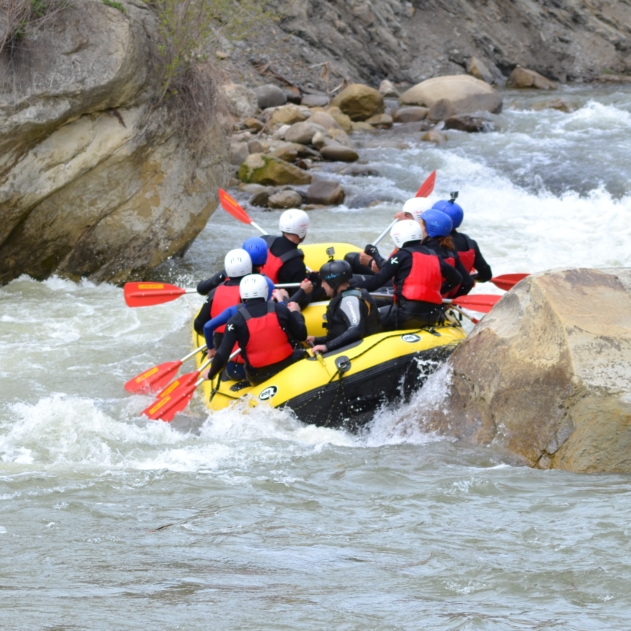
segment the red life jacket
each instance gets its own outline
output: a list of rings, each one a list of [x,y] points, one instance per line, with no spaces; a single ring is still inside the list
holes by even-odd
[[[442,297],[440,291],[443,282],[440,267],[440,261],[437,255],[407,250],[412,256],[412,267],[401,288],[395,286],[395,290],[397,294],[402,296],[408,300],[429,302],[436,304],[442,304]]]
[[[239,304],[241,301],[239,285],[226,285],[225,282],[215,288],[214,292],[210,312],[211,319],[219,315],[227,308]],[[225,329],[225,324],[215,330],[216,333],[224,333]]]
[[[267,305],[267,313],[261,317],[253,317],[244,306],[238,310],[244,319],[249,333],[249,340],[244,350],[249,364],[254,368],[262,368],[279,362],[290,356],[293,352],[293,348],[289,342],[287,335],[281,327],[276,311],[276,303],[269,301]]]
[[[467,235],[460,233],[463,237],[469,249],[463,250],[459,250],[458,253],[460,259],[466,271],[470,274],[474,268],[475,257],[476,253]]]
[[[273,254],[271,250],[276,240],[283,237],[269,237],[265,237],[268,247],[268,257],[266,262],[261,268],[260,273],[270,278],[275,285],[279,281],[278,276],[280,270],[286,262],[295,258],[304,258],[304,254],[303,251],[297,248],[289,251],[279,257]]]

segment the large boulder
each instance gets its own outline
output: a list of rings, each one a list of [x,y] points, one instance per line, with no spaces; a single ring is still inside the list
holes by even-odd
[[[384,112],[384,101],[383,97],[378,90],[362,84],[351,84],[339,93],[331,102],[332,106],[339,107],[340,111],[349,116],[352,121],[363,121],[373,116]]]
[[[453,372],[449,394],[436,411],[426,416],[426,428],[471,443],[486,445],[493,444],[520,456],[529,465],[541,468],[559,468],[579,472],[631,472],[631,269],[561,269],[530,276],[505,295],[459,347],[450,360]]]
[[[430,108],[441,99],[448,99],[453,105],[455,109],[455,114],[472,113],[478,111],[487,111],[498,114],[502,108],[502,99],[498,92],[485,82],[468,75],[455,75],[451,76],[436,77],[422,82],[409,89],[401,95],[400,100],[401,104],[422,106]]]
[[[269,120],[269,126],[280,125],[291,125],[295,123],[304,121],[309,117],[310,113],[303,108],[293,104],[287,104],[274,110]]]
[[[323,179],[315,179],[308,188],[306,194],[306,201],[311,204],[326,205],[330,206],[342,204],[345,198],[345,192],[339,183],[333,180]]]
[[[0,257],[0,282],[7,282],[24,273],[40,280],[54,274],[119,282],[144,273],[185,248],[203,228],[217,204],[216,190],[229,182],[229,149],[225,134],[214,116],[210,118],[202,144],[189,142],[178,125],[178,118],[168,106],[155,107],[157,80],[152,74],[152,44],[160,29],[153,13],[139,3],[122,0],[125,13],[98,0],[86,0],[68,5],[40,28],[35,38],[26,38],[18,60],[0,54]]]
[[[541,89],[546,90],[557,89],[557,84],[535,71],[517,66],[508,78],[508,86],[514,88],[520,89],[529,88]]]
[[[238,171],[238,177],[242,182],[249,183],[256,183],[273,186],[293,184],[307,184],[311,182],[311,175],[296,166],[272,156],[260,154],[250,154]]]

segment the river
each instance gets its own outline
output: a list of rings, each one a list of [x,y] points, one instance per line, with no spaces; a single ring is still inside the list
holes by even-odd
[[[440,403],[450,373],[442,368],[408,406],[379,410],[366,432],[360,435],[299,424],[288,412],[231,410],[209,415],[199,398],[170,425],[138,417],[150,398],[126,394],[121,384],[148,366],[185,355],[190,348],[190,320],[201,299],[190,295],[161,307],[126,309],[119,287],[53,278],[41,283],[24,276],[0,288],[0,628],[9,630],[264,629],[417,630],[606,630],[627,628],[631,604],[631,478],[620,475],[581,475],[524,468],[494,448],[465,448],[423,433],[409,412]],[[448,133],[449,141],[438,147],[389,132],[356,137],[362,158],[380,175],[364,178],[335,175],[348,191],[347,206],[313,212],[309,241],[343,240],[363,244],[372,241],[433,168],[438,170],[436,200],[457,189],[466,214],[462,229],[476,238],[496,274],[570,266],[631,266],[631,88],[584,86],[547,94],[504,92],[505,112],[495,118],[496,131],[484,134]],[[188,286],[218,269],[225,253],[253,234],[219,209],[183,259],[165,262],[152,276]],[[559,95],[575,108],[571,113],[528,108]],[[279,215],[252,209],[253,220],[273,231]]]

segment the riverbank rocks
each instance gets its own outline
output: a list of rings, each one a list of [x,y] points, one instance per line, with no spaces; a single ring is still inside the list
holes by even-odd
[[[394,122],[401,123],[405,123],[418,122],[424,120],[428,114],[428,107],[410,106],[408,107],[403,107],[393,111],[392,116]]]
[[[427,115],[427,119],[429,122],[436,123],[444,120],[455,115],[456,113],[456,109],[451,101],[445,98],[441,98],[430,107]]]
[[[246,183],[256,183],[267,185],[308,184],[311,180],[311,175],[290,163],[268,155],[260,154],[250,154],[238,170],[238,179]]]
[[[449,359],[453,372],[449,394],[437,410],[425,416],[425,428],[470,443],[498,446],[516,454],[532,467],[557,468],[578,472],[631,472],[631,269],[560,269],[530,276],[505,295]]]
[[[298,122],[303,122],[309,117],[309,113],[305,109],[294,104],[288,104],[277,108],[273,111],[269,120],[269,126],[280,125],[291,125]]]
[[[365,122],[378,129],[390,129],[393,124],[393,119],[391,115],[383,113],[385,114],[378,114],[366,120]]]
[[[399,94],[396,88],[392,82],[386,79],[385,79],[380,83],[379,91],[382,96],[387,97],[398,98]]]
[[[422,82],[404,92],[399,99],[402,105],[413,105],[431,107],[443,98],[449,100],[455,108],[454,114],[463,114],[484,111],[495,113],[501,112],[502,106],[502,99],[498,92],[485,82],[468,75],[436,77]]]
[[[531,88],[547,90],[557,89],[557,84],[535,71],[517,66],[508,78],[508,85],[509,87],[521,89],[526,88]]]
[[[483,132],[491,129],[491,124],[481,118],[468,115],[461,115],[459,116],[453,116],[444,120],[444,129],[447,130],[452,129],[470,133],[479,132]]]
[[[153,73],[152,47],[160,28],[154,14],[142,3],[120,0],[125,13],[98,0],[64,3],[62,11],[49,15],[33,37],[27,33],[13,61],[5,52],[0,58],[0,204],[0,283],[5,283],[25,273],[41,281],[52,274],[102,281],[122,282],[143,275],[177,252],[183,252],[204,227],[217,205],[216,189],[228,185],[230,172],[228,139],[214,112],[209,114],[202,142],[189,142],[179,126],[177,116],[165,107],[156,107],[156,92],[160,87]]]
[[[339,107],[342,112],[350,117],[351,121],[364,121],[373,116],[384,112],[384,101],[383,97],[378,90],[362,84],[351,84],[339,93],[331,102],[332,106]]]
[[[287,101],[287,97],[281,88],[273,84],[268,84],[266,85],[260,86],[254,89],[254,93],[256,94],[258,106],[262,110],[271,107],[283,106]]]
[[[345,192],[339,183],[333,180],[323,179],[318,179],[313,180],[306,193],[306,202],[310,204],[333,206],[343,204],[345,197]]]
[[[271,208],[278,209],[299,208],[302,204],[302,196],[296,191],[290,189],[286,189],[273,194],[269,196],[267,205]]]
[[[258,109],[258,103],[257,96],[254,91],[240,84],[230,83],[222,86],[222,91],[228,108],[231,114],[237,118],[243,119],[245,118],[254,117]]]
[[[353,162],[358,160],[359,156],[355,150],[349,147],[335,143],[328,144],[320,149],[320,153],[325,160],[330,161]]]

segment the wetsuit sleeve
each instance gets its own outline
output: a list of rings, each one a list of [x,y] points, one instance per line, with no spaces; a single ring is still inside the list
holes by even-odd
[[[237,319],[243,320],[242,319],[238,314],[229,319],[226,328],[222,342],[215,356],[212,361],[208,376],[209,380],[213,378],[224,368],[228,361],[233,348],[237,341]]]
[[[204,281],[201,281],[197,286],[196,291],[201,295],[207,295],[214,289],[219,285],[226,280],[227,276],[224,270],[217,273],[210,278]]]
[[[278,316],[281,327],[294,339],[298,341],[304,341],[307,337],[307,331],[304,316],[299,312],[290,311],[283,303],[279,303],[276,308],[276,312]]]
[[[383,267],[387,260],[382,256],[377,247],[369,243],[364,250],[365,253],[372,257],[376,264],[379,269]]]
[[[488,282],[493,276],[491,268],[484,258],[481,253],[478,245],[475,241],[471,239],[471,243],[473,246],[475,253],[474,267],[478,273],[476,280],[480,282]]]
[[[442,258],[438,257],[440,264],[440,268],[441,274],[444,280],[441,290],[442,295],[448,293],[457,287],[462,283],[462,276],[459,271],[444,261]]]
[[[455,268],[458,272],[462,279],[460,286],[456,295],[465,295],[469,293],[473,287],[474,283],[473,278],[469,275],[464,266],[460,260],[458,256],[456,256],[456,261]]]
[[[278,275],[278,282],[282,284],[285,283],[301,283],[307,276],[307,271],[303,258],[295,257],[286,262],[280,269]]]
[[[365,304],[355,296],[348,296],[343,298],[338,309],[338,317],[342,317],[347,327],[346,331],[339,336],[331,340],[325,342],[328,351],[332,351],[354,342],[363,338],[365,331],[365,313],[362,312],[362,305],[366,311]]]
[[[358,288],[363,288],[371,292],[385,285],[389,280],[395,276],[400,268],[401,260],[404,255],[402,252],[398,252],[389,258],[377,274],[373,276],[366,277],[354,286]]]
[[[209,294],[203,304],[195,319],[194,324],[194,329],[198,335],[203,335],[204,325],[211,319],[210,314],[211,312],[212,302],[214,295],[214,288]]]
[[[213,335],[216,329],[224,324],[226,324],[230,318],[234,316],[237,312],[237,306],[230,306],[217,316],[206,323],[203,328],[204,335],[208,349],[214,348],[213,339]]]

